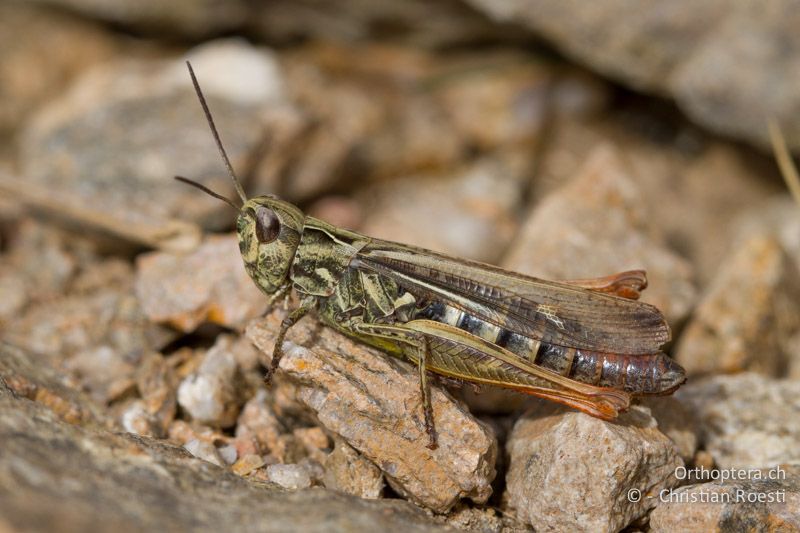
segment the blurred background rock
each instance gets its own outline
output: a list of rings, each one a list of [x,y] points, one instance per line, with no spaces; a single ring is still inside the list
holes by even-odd
[[[377,415],[368,423],[312,401],[330,369],[262,389],[263,356],[241,336],[244,326],[264,313],[264,300],[244,274],[231,235],[203,237],[204,232],[231,232],[233,219],[227,206],[171,179],[182,174],[229,196],[233,194],[183,63],[191,59],[234,166],[250,195],[274,193],[337,225],[552,279],[597,277],[632,268],[647,268],[651,285],[642,298],[663,310],[675,332],[670,351],[690,372],[690,380],[668,410],[654,404],[626,422],[613,463],[635,473],[612,487],[541,469],[553,501],[599,502],[569,510],[586,527],[615,530],[632,523],[641,529],[657,500],[623,504],[626,490],[638,483],[669,488],[663,465],[705,463],[759,468],[800,461],[800,451],[782,436],[784,418],[800,419],[800,404],[790,399],[800,375],[800,205],[792,202],[770,153],[766,123],[777,121],[792,149],[800,151],[800,6],[793,0],[754,2],[499,0],[300,0],[41,0],[0,2],[0,319],[5,352],[0,367],[0,431],[16,441],[0,454],[0,497],[20,481],[10,464],[48,465],[54,492],[40,489],[29,469],[15,497],[1,501],[0,526],[22,527],[30,512],[50,511],[36,529],[82,529],[87,511],[69,507],[82,493],[97,499],[95,521],[105,528],[118,527],[115,505],[135,517],[132,530],[165,521],[178,529],[190,522],[218,530],[225,520],[204,507],[203,498],[219,498],[241,522],[266,530],[297,525],[294,508],[318,500],[321,510],[306,520],[346,528],[352,502],[315,492],[278,506],[273,525],[259,521],[251,507],[258,482],[293,488],[324,486],[364,498],[397,495],[450,515],[435,522],[412,507],[359,502],[359,527],[395,520],[398,527],[437,528],[448,519],[455,527],[492,530],[545,523],[566,528],[571,519],[531,504],[531,472],[520,473],[531,449],[580,457],[590,452],[554,440],[554,432],[600,434],[613,426],[557,408],[552,412],[517,394],[456,391],[488,425],[473,439],[480,466],[420,454],[439,478],[396,468],[400,446],[363,442],[385,430]],[[169,442],[253,482],[187,493],[120,471],[108,496],[99,496],[107,451],[130,462],[137,453],[150,457],[152,472],[195,470],[193,484],[210,474],[158,444]],[[69,449],[63,462],[44,460],[60,441],[92,443],[98,453]],[[461,497],[486,502],[493,464],[498,474],[490,504],[505,513],[502,519],[475,503],[454,504]],[[130,494],[149,490],[160,495],[162,504],[138,508]],[[749,389],[748,406],[720,413],[715,405],[735,405],[738,385]],[[680,507],[661,507],[654,525],[680,522]],[[333,338],[324,341],[331,354],[344,346],[367,359],[376,355]],[[448,397],[453,423],[479,424]],[[37,416],[52,412],[55,420],[30,425],[19,413]],[[720,517],[693,512],[691,519],[712,527]],[[504,455],[491,444],[491,435],[513,444]],[[163,499],[179,498],[177,516]],[[583,476],[606,477],[601,465]],[[146,436],[116,438],[108,430]],[[35,445],[19,439],[23,426]]]

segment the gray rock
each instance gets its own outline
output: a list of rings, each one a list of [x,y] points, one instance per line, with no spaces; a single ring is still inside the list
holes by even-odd
[[[690,375],[729,373],[751,370],[774,376],[781,376],[796,356],[791,351],[789,339],[800,331],[800,271],[774,236],[761,234],[752,236],[737,244],[721,268],[693,315],[676,348],[676,359]]]
[[[171,179],[176,174],[184,175],[229,196],[232,187],[214,145],[183,61],[171,60],[129,60],[101,66],[83,73],[66,94],[46,106],[35,115],[21,139],[21,174],[37,185],[49,188],[54,195],[63,190],[122,224],[151,227],[154,221],[179,218],[219,225],[222,220],[230,221],[230,213],[223,203]],[[238,41],[227,40],[208,43],[187,53],[206,95],[233,164],[244,176],[245,166],[263,133],[258,116],[266,107],[284,102],[283,81],[277,63],[269,52]]]
[[[641,299],[658,307],[673,324],[684,318],[690,310],[695,298],[691,266],[653,237],[641,192],[623,164],[617,151],[610,145],[601,145],[588,154],[587,161],[571,182],[551,194],[534,207],[511,247],[503,264],[508,269],[547,279],[575,279],[601,277],[631,269],[646,269],[649,285]]]
[[[290,331],[280,367],[285,376],[297,385],[297,397],[315,413],[321,425],[342,437],[347,443],[380,468],[390,485],[400,494],[435,511],[444,512],[463,497],[482,503],[490,496],[497,448],[491,430],[471,416],[466,410],[438,387],[432,387],[432,402],[437,426],[439,449],[428,449],[416,369],[409,364],[353,341],[306,318]],[[284,313],[280,310],[248,325],[246,335],[266,354],[271,354],[275,336]]]
[[[364,457],[342,440],[337,439],[334,450],[327,458],[325,464],[325,471],[323,482],[326,488],[368,499],[377,499],[381,497],[384,485],[383,475],[380,469],[373,463]]]
[[[244,268],[235,235],[208,236],[198,249],[189,254],[177,254],[166,252],[153,252],[141,255],[137,259],[136,292],[145,314],[151,320],[158,323],[167,323],[185,332],[192,331],[205,320],[229,327],[240,326],[249,319],[261,315],[266,308],[268,300],[253,283]]]
[[[659,497],[660,502],[650,515],[650,529],[655,533],[678,531],[745,531],[759,528],[776,531],[794,531],[800,529],[800,469],[795,465],[785,465],[780,467],[755,471],[742,471],[742,479],[696,484],[664,492]]]
[[[169,530],[219,531],[229,529],[232,525],[250,531],[366,531],[386,528],[407,531],[447,531],[411,504],[398,501],[368,501],[328,491],[312,490],[288,493],[258,482],[253,482],[193,457],[179,447],[146,438],[110,432],[98,426],[82,427],[81,416],[66,415],[58,404],[29,399],[21,390],[9,387],[9,364],[17,365],[18,377],[14,381],[38,384],[46,383],[51,373],[39,365],[34,365],[29,355],[2,344],[0,348],[0,440],[3,444],[0,456],[0,514],[5,525],[13,530],[76,532],[90,530],[116,531]],[[91,412],[91,403],[75,395],[75,411]]]
[[[671,441],[658,430],[656,422],[645,408],[634,407],[615,422],[606,422],[582,413],[564,412],[564,408],[548,406],[528,413],[517,422],[507,443],[510,459],[505,500],[516,517],[537,529],[561,531],[572,530],[601,531],[618,531],[656,506],[659,490],[677,485],[678,481],[674,476],[675,469],[684,465]]]
[[[687,0],[658,5],[627,0],[605,0],[588,6],[579,0],[469,0],[471,4],[498,21],[519,23],[534,33],[554,43],[560,50],[599,71],[633,87],[671,96],[697,121],[719,132],[741,138],[762,146],[768,146],[765,117],[778,117],[789,142],[796,149],[800,144],[800,120],[797,113],[800,97],[790,88],[798,85],[798,63],[800,40],[793,28],[797,25],[795,5],[789,0],[774,1],[767,10],[761,4],[726,0],[707,1],[700,4]]]
[[[702,381],[692,380],[675,395],[694,410],[699,421],[700,437],[720,468],[759,468],[800,461],[800,381],[788,380],[778,380],[752,373],[744,373],[730,376],[716,376]]]

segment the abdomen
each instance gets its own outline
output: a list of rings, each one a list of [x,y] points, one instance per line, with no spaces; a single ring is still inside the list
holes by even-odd
[[[651,395],[666,394],[672,391],[685,381],[685,373],[682,367],[662,352],[639,355],[626,355],[589,351],[549,344],[517,334],[442,303],[434,302],[419,311],[416,317],[442,322],[480,337],[507,350],[532,363],[579,382],[597,386],[618,389],[634,395]]]

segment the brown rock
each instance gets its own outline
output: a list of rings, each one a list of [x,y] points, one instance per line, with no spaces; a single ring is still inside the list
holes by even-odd
[[[163,252],[153,252],[139,256],[137,262],[136,293],[148,318],[155,322],[167,323],[183,331],[192,331],[205,320],[229,327],[240,326],[247,320],[262,314],[267,305],[268,300],[253,283],[244,268],[235,235],[209,236],[197,250],[187,256]]]
[[[11,394],[19,400],[24,399],[37,403],[68,424],[96,426],[106,423],[107,419],[98,407],[87,396],[66,384],[63,374],[56,372],[46,365],[40,364],[35,357],[13,346],[1,341],[0,346],[0,394]]]
[[[4,279],[3,288],[12,292],[4,293],[5,298],[14,299],[14,287],[24,290],[24,296],[15,309],[20,311],[27,304],[57,298],[67,291],[82,269],[92,264],[97,258],[90,244],[83,239],[57,229],[30,218],[23,218],[17,222],[13,236],[9,241],[8,248],[0,258],[0,278]],[[6,300],[3,305],[9,306],[6,318],[19,317],[10,311],[15,308]],[[130,277],[130,267],[126,264],[120,277],[124,279]],[[104,261],[103,265],[110,263]]]
[[[326,458],[323,482],[326,488],[368,499],[377,499],[381,497],[384,485],[383,473],[377,466],[351,447],[343,440],[337,438],[334,451]]]
[[[130,60],[98,67],[83,74],[67,93],[38,112],[25,132],[21,142],[21,174],[38,186],[47,187],[54,195],[62,190],[123,225],[149,227],[174,217],[214,225],[230,221],[230,214],[223,203],[170,179],[179,172],[223,194],[230,194],[232,187],[216,151],[182,59],[167,60]],[[214,41],[188,52],[223,135],[227,151],[235,167],[243,172],[263,133],[257,116],[261,110],[284,102],[282,79],[278,66],[268,51],[247,45],[240,41]]]
[[[720,0],[698,3],[687,0],[673,2],[654,10],[651,5],[621,0],[606,0],[587,6],[579,0],[470,0],[471,4],[498,21],[518,23],[555,44],[559,49],[604,74],[622,81],[635,88],[671,96],[698,122],[719,132],[741,138],[762,146],[769,146],[764,117],[780,117],[784,131],[793,147],[800,146],[800,122],[795,111],[799,104],[796,92],[783,89],[797,86],[797,62],[800,40],[793,29],[796,25],[794,4],[787,0],[775,2],[766,10],[761,4]]]
[[[397,501],[373,502],[319,490],[291,493],[274,490],[262,483],[251,482],[217,467],[195,459],[178,447],[149,439],[114,433],[98,428],[88,429],[66,423],[47,408],[11,391],[4,380],[0,380],[0,440],[4,444],[0,460],[0,510],[4,525],[14,529],[74,532],[93,530],[133,531],[198,529],[208,531],[222,531],[232,524],[253,531],[321,530],[372,530],[386,528],[408,531],[444,531],[410,503]],[[38,383],[37,373],[43,369],[28,358],[25,380]],[[0,360],[0,366],[10,360],[5,354]]]
[[[125,354],[107,345],[102,345],[81,350],[68,360],[65,365],[71,374],[77,377],[84,389],[100,404],[107,404],[122,396],[131,389],[135,388],[134,374],[135,370],[134,364],[138,362],[138,355],[134,358],[126,358]]]
[[[275,183],[274,172],[280,173],[280,195],[292,201],[301,201],[331,190],[338,184],[373,178],[399,176],[426,170],[440,170],[456,164],[462,157],[462,141],[453,129],[453,123],[430,91],[421,91],[416,88],[431,71],[432,56],[422,51],[396,46],[353,46],[328,44],[311,45],[287,55],[284,60],[288,88],[294,104],[304,115],[297,121],[304,128],[292,139],[290,126],[283,128],[290,144],[271,151],[259,172],[259,180],[266,184]],[[361,60],[354,62],[350,59],[357,53]]]
[[[800,460],[800,407],[796,401],[800,391],[800,382],[792,380],[778,380],[751,373],[743,373],[731,376],[716,376],[703,380],[693,380],[677,392],[677,397],[694,411],[699,421],[700,437],[720,468],[762,468]]]
[[[524,527],[509,520],[505,524],[503,518],[497,515],[494,508],[474,508],[461,504],[450,512],[446,519],[446,523],[460,531],[479,531],[483,533],[513,533],[519,531],[528,531],[528,528]]]
[[[35,6],[22,2],[4,2],[0,7],[0,133],[10,133],[22,124],[24,118],[41,103],[56,95],[82,70],[113,56],[117,48],[110,35],[97,26],[63,12]]]
[[[510,460],[505,498],[516,517],[538,529],[567,530],[618,531],[656,505],[659,490],[677,485],[678,480],[674,476],[675,468],[684,465],[670,440],[657,429],[656,422],[645,408],[635,407],[612,424],[581,413],[565,412],[561,407],[547,408],[531,411],[517,422],[507,444]]]
[[[380,183],[363,192],[360,203],[366,207],[367,214],[360,230],[370,236],[422,247],[451,255],[486,261],[496,260],[514,234],[516,227],[514,215],[519,206],[524,185],[524,161],[518,157],[499,157],[480,160],[472,165],[448,175],[424,176]]]
[[[15,272],[10,269],[3,269],[0,273],[0,321],[4,321],[18,314],[21,310],[28,302],[28,296],[25,290],[25,279]]]
[[[309,459],[314,461],[319,464],[324,463],[330,452],[330,446],[328,437],[321,427],[307,427],[305,428],[297,428],[292,431],[293,436],[304,446]]]
[[[278,445],[278,439],[283,431],[282,425],[273,412],[267,391],[262,388],[247,402],[241,412],[236,428],[236,439],[242,448],[247,450],[251,453],[259,454],[274,453]]]
[[[295,43],[299,39],[317,40],[335,42],[356,42],[387,41],[408,43],[416,47],[439,47],[503,38],[518,34],[514,27],[499,27],[471,9],[465,9],[461,3],[449,1],[431,3],[424,0],[409,0],[399,3],[388,0],[373,0],[367,3],[350,0],[340,0],[332,11],[325,2],[312,2],[298,3],[291,0],[274,0],[270,5],[270,9],[255,9],[250,19],[253,30],[266,39]]]
[[[564,83],[556,83],[556,72],[551,63],[533,55],[525,55],[502,49],[494,52],[469,53],[447,57],[439,67],[439,78],[434,85],[437,97],[454,126],[454,134],[469,146],[485,151],[504,150],[514,147],[531,150],[539,139],[550,111],[548,105],[575,114],[590,100],[604,101],[602,86],[566,73],[558,73],[564,79]],[[572,84],[565,82],[568,77]]]
[[[756,210],[762,228],[765,215],[778,221],[781,217],[767,201],[783,191],[775,166],[739,146],[710,138],[683,121],[666,121],[660,118],[664,114],[674,117],[672,110],[653,110],[653,103],[649,101],[643,108],[607,109],[603,119],[587,120],[560,116],[541,160],[537,179],[531,183],[534,198],[543,198],[572,181],[585,165],[587,157],[598,145],[610,142],[624,149],[624,161],[645,202],[636,210],[645,215],[647,232],[658,242],[667,242],[671,248],[690,261],[699,287],[704,287],[716,276],[718,268],[730,249],[737,232],[732,222],[745,213]],[[782,220],[787,220],[788,210],[784,205]]]
[[[800,469],[795,465],[785,465],[769,469],[740,471],[741,479],[696,484],[663,492],[659,497],[660,502],[650,515],[650,529],[655,533],[675,531],[744,531],[759,528],[772,531],[794,531],[800,529]]]
[[[145,0],[134,4],[109,0],[37,0],[42,3],[47,3],[79,12],[88,17],[100,19],[115,24],[142,31],[172,35],[176,32],[193,37],[198,37],[222,32],[236,28],[246,20],[248,13],[248,4],[243,0],[222,1],[208,0],[199,3],[192,0],[181,0],[165,3],[154,0]]]
[[[547,197],[533,209],[503,263],[508,269],[548,279],[574,279],[600,277],[631,269],[646,269],[650,287],[642,294],[642,300],[658,307],[673,324],[687,315],[695,298],[695,291],[691,282],[691,266],[652,237],[643,198],[615,149],[607,144],[594,149],[579,174],[567,185]]]
[[[704,296],[676,349],[676,360],[691,374],[735,373],[744,370],[751,370],[778,377],[784,373],[794,355],[788,351],[790,338],[800,331],[800,272],[775,238],[763,234],[751,236],[735,248]]]
[[[420,401],[418,375],[410,365],[354,342],[328,328],[314,327],[312,321],[305,320],[290,331],[280,369],[298,386],[298,398],[315,412],[319,421],[327,430],[337,433],[351,446],[380,468],[393,488],[408,498],[442,513],[464,496],[483,503],[490,496],[496,453],[496,443],[489,429],[475,419],[440,389],[432,387],[433,408],[437,426],[439,449],[428,449]],[[283,314],[276,311],[261,321],[251,322],[246,335],[268,355]],[[302,347],[309,344],[313,349]]]
[[[775,194],[766,201],[760,201],[749,211],[738,218],[734,226],[739,239],[745,239],[749,237],[767,234],[773,236],[780,242],[781,246],[800,268],[800,206],[789,194]]]
[[[155,420],[159,432],[158,436],[166,435],[169,426],[175,417],[177,406],[177,391],[178,381],[173,368],[169,366],[161,354],[151,352],[143,357],[136,372],[137,387],[142,398],[145,412]]]
[[[258,455],[253,454],[249,454],[240,458],[232,467],[232,471],[238,475],[245,476],[257,469],[265,465],[263,458]]]
[[[82,293],[75,293],[50,301],[45,301],[28,309],[25,313],[6,324],[4,336],[6,340],[55,362],[67,358],[73,358],[71,364],[78,378],[101,401],[107,401],[121,392],[113,383],[128,383],[123,388],[132,384],[133,366],[144,353],[159,349],[174,338],[174,333],[147,320],[133,292],[131,276],[129,272],[126,279],[118,280],[118,284]]]
[[[698,426],[698,421],[692,407],[686,402],[673,396],[661,396],[663,397],[643,398],[637,401],[649,409],[658,426],[658,429],[670,439],[674,445],[678,454],[685,463],[691,463],[696,457],[700,430]]]

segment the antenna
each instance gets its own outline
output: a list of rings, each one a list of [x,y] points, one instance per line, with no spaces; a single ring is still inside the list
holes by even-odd
[[[200,87],[190,62],[186,61],[187,66],[197,95],[203,110],[217,146],[229,174],[234,184],[235,189],[243,204],[247,202],[247,197],[239,180],[236,175],[224,148],[214,122],[208,106]],[[188,180],[176,177],[176,179],[195,186],[216,197],[231,203],[230,200],[223,198],[202,186]]]
[[[181,176],[174,176],[174,179],[199,189],[204,192],[213,197],[223,201],[239,212],[240,208],[234,204],[234,202],[227,198],[213,191],[207,187],[197,182]]]

